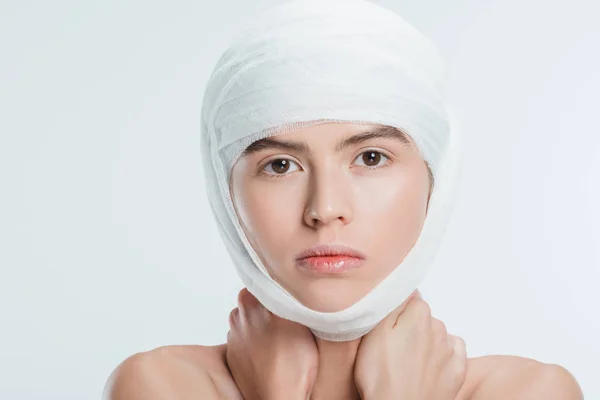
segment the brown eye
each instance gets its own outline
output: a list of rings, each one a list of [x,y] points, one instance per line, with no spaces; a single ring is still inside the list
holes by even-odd
[[[296,169],[291,165],[296,164],[293,160],[286,159],[280,158],[282,159],[275,159],[267,163],[263,169],[264,172],[268,175],[282,175],[288,172],[292,172]]]
[[[362,160],[366,166],[374,166],[378,164],[381,158],[381,153],[376,152],[372,151],[368,151],[362,154]]]
[[[284,159],[279,159],[272,162],[271,161],[271,166],[274,172],[279,173],[286,173],[289,168],[289,161]]]
[[[381,152],[373,150],[367,150],[361,154],[355,159],[355,163],[358,163],[358,165],[371,169],[375,169],[383,166],[389,158]]]

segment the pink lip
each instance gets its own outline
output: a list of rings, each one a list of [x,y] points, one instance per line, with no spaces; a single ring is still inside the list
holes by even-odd
[[[320,245],[312,247],[301,253],[297,257],[297,265],[304,270],[308,270],[317,273],[340,273],[360,267],[365,257],[363,254],[349,247],[341,245],[330,246],[324,245]]]

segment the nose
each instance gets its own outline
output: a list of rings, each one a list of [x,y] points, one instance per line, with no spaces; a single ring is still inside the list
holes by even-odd
[[[309,227],[316,228],[320,226],[326,226],[336,221],[340,222],[344,225],[348,224],[353,218],[351,183],[348,176],[345,175],[341,169],[337,170],[334,166],[326,166],[311,173],[306,205],[304,215],[304,221]]]

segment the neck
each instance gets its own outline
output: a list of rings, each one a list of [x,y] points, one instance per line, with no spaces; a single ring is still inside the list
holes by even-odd
[[[329,399],[331,400],[342,399],[360,399],[354,380],[354,366],[359,343],[360,339],[342,342],[333,342],[315,338],[319,353],[319,360],[318,375],[312,393],[311,400]]]

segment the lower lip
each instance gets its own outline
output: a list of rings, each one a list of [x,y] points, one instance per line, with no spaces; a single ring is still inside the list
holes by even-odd
[[[312,272],[321,273],[342,273],[357,268],[361,265],[363,260],[359,258],[348,256],[319,256],[315,257],[309,257],[297,260],[297,264],[300,268],[308,270]]]

